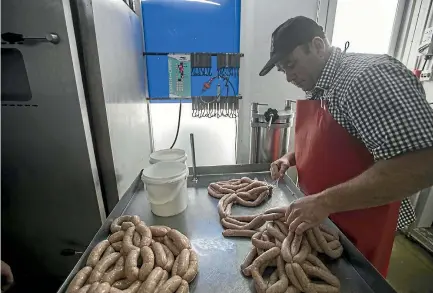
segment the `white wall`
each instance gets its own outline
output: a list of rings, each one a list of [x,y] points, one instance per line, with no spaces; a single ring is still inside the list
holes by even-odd
[[[401,28],[398,36],[399,40],[396,46],[394,56],[407,66],[411,70],[415,68],[417,55],[419,55],[418,48],[421,42],[423,33],[426,28],[433,26],[433,14],[431,10],[429,11],[431,0],[422,0],[416,1],[412,0],[406,2],[405,13],[403,19]],[[422,82],[426,93],[426,97],[429,102],[433,102],[433,82]],[[432,67],[433,63],[431,60],[427,65],[426,68]]]
[[[271,34],[279,24],[294,16],[302,15],[316,19],[318,1],[308,0],[249,0],[247,1],[242,1],[241,14],[241,30],[240,51],[246,55],[241,61],[240,80],[240,92],[243,97],[240,108],[238,134],[237,163],[247,163],[249,159],[250,121],[250,106],[252,102],[268,103],[270,107],[278,109],[284,108],[284,101],[287,99],[296,99],[304,97],[303,91],[286,82],[284,75],[274,70],[264,77],[259,76],[260,71],[269,58]],[[330,13],[324,13],[330,9],[335,9],[335,5],[332,7],[328,7],[329,1],[321,0],[321,12],[319,16],[319,23],[323,26],[327,25],[332,32],[333,19],[326,19]],[[331,0],[331,3],[336,2]]]

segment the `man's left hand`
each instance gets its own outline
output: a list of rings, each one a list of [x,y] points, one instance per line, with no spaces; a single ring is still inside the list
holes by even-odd
[[[286,212],[286,221],[289,226],[289,230],[294,232],[297,234],[301,234],[307,230],[314,227],[319,224],[329,216],[331,212],[331,210],[325,202],[323,196],[317,195],[311,195],[298,199],[290,204]]]

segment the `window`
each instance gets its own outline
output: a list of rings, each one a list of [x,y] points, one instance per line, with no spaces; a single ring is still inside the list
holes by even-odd
[[[350,41],[350,45],[348,52],[383,54],[387,53],[392,33],[394,20],[397,8],[398,0],[338,0],[337,5],[333,35],[332,42],[333,46],[339,47],[343,49],[346,41]]]

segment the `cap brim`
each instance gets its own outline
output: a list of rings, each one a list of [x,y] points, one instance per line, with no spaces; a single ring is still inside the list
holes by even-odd
[[[262,70],[261,70],[259,74],[260,76],[264,76],[270,72],[275,66],[275,65],[279,60],[283,58],[284,57],[279,55],[275,54],[277,55],[273,55],[265,65]]]

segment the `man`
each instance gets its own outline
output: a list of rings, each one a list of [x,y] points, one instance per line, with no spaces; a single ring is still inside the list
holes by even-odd
[[[308,100],[297,101],[295,131],[295,150],[271,164],[271,172],[274,179],[281,177],[290,166],[297,166],[299,187],[308,196],[291,203],[288,212],[289,229],[299,234],[321,222],[329,216],[384,277],[387,273],[401,199],[433,184],[433,110],[428,106],[422,86],[415,76],[398,61],[389,56],[346,53],[329,45],[321,27],[312,20],[304,17],[295,17],[280,25],[272,35],[271,58],[260,73],[262,77],[274,67],[285,74],[287,80],[306,91]]]

